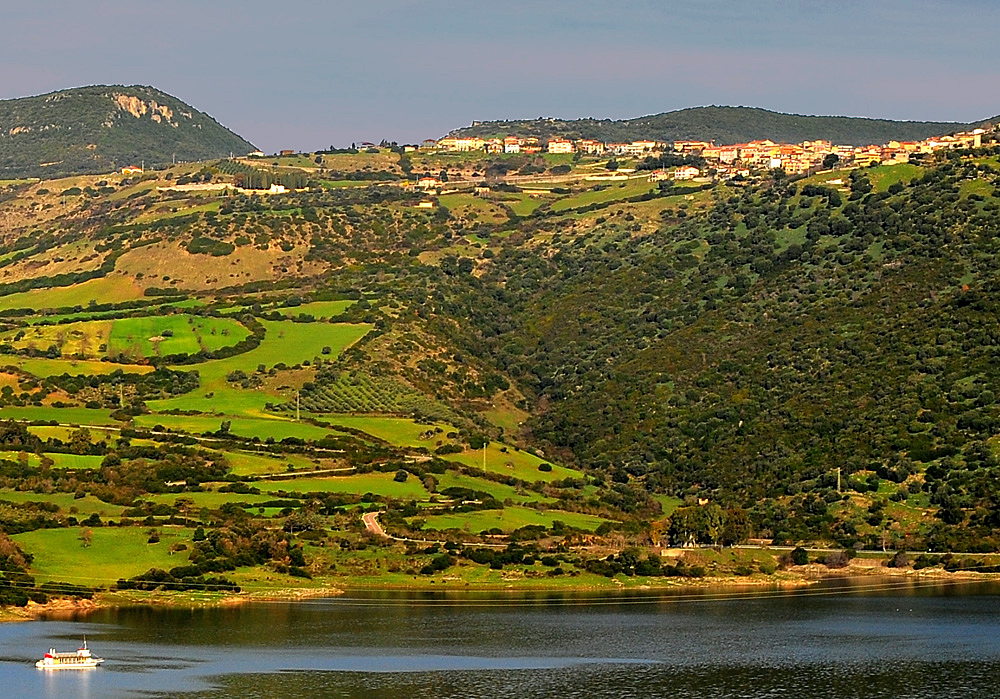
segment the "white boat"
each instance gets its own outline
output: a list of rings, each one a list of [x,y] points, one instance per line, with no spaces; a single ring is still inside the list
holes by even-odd
[[[86,639],[84,639],[83,646],[75,652],[69,653],[57,653],[55,649],[51,649],[44,655],[43,659],[36,662],[36,668],[53,670],[68,669],[80,669],[93,668],[104,662],[104,658],[97,658],[93,656],[87,645]]]

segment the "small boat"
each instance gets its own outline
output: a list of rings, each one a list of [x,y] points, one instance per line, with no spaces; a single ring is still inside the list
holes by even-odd
[[[87,645],[86,639],[84,639],[83,646],[73,653],[57,653],[55,649],[51,649],[44,655],[43,659],[36,662],[36,668],[57,670],[62,669],[82,669],[98,667],[105,659],[93,657]]]

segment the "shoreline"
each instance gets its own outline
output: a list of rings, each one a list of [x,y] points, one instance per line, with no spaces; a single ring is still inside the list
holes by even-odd
[[[0,607],[0,623],[54,619],[88,615],[100,609],[138,607],[200,608],[235,606],[264,602],[294,602],[312,599],[333,598],[356,593],[388,592],[499,593],[520,593],[611,594],[655,592],[689,593],[727,590],[772,588],[792,590],[811,587],[827,581],[847,581],[880,578],[929,583],[1000,581],[1000,573],[981,573],[973,571],[948,572],[940,568],[912,569],[895,569],[874,565],[857,565],[853,564],[843,569],[830,569],[818,564],[810,564],[767,576],[721,576],[698,578],[668,578],[610,579],[606,585],[585,584],[553,586],[516,579],[507,584],[478,584],[466,582],[459,578],[423,581],[419,584],[371,583],[339,580],[325,587],[279,588],[235,594],[158,592],[114,591],[96,593],[93,599],[59,598],[40,605],[31,601],[24,607]]]

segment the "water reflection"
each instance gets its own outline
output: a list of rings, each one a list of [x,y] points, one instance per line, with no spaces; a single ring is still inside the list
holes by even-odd
[[[777,589],[654,591],[618,595],[477,593],[435,594],[366,593],[343,598],[208,609],[104,609],[82,619],[0,626],[0,665],[11,696],[123,697],[190,693],[198,697],[403,697],[662,696],[969,696],[989,687],[990,672],[1000,658],[1000,589],[994,584],[930,585],[918,581],[834,580],[812,589]],[[39,673],[32,664],[46,647],[75,647],[83,633],[107,662],[96,672]]]

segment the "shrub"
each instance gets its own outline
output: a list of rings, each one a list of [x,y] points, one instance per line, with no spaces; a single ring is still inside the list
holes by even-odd
[[[207,254],[213,256],[225,256],[230,254],[235,250],[235,246],[230,243],[202,236],[195,236],[188,244],[185,249],[192,254]]]
[[[903,568],[908,567],[912,564],[912,560],[906,552],[902,551],[897,551],[891,559],[887,562],[887,566],[891,568]]]

